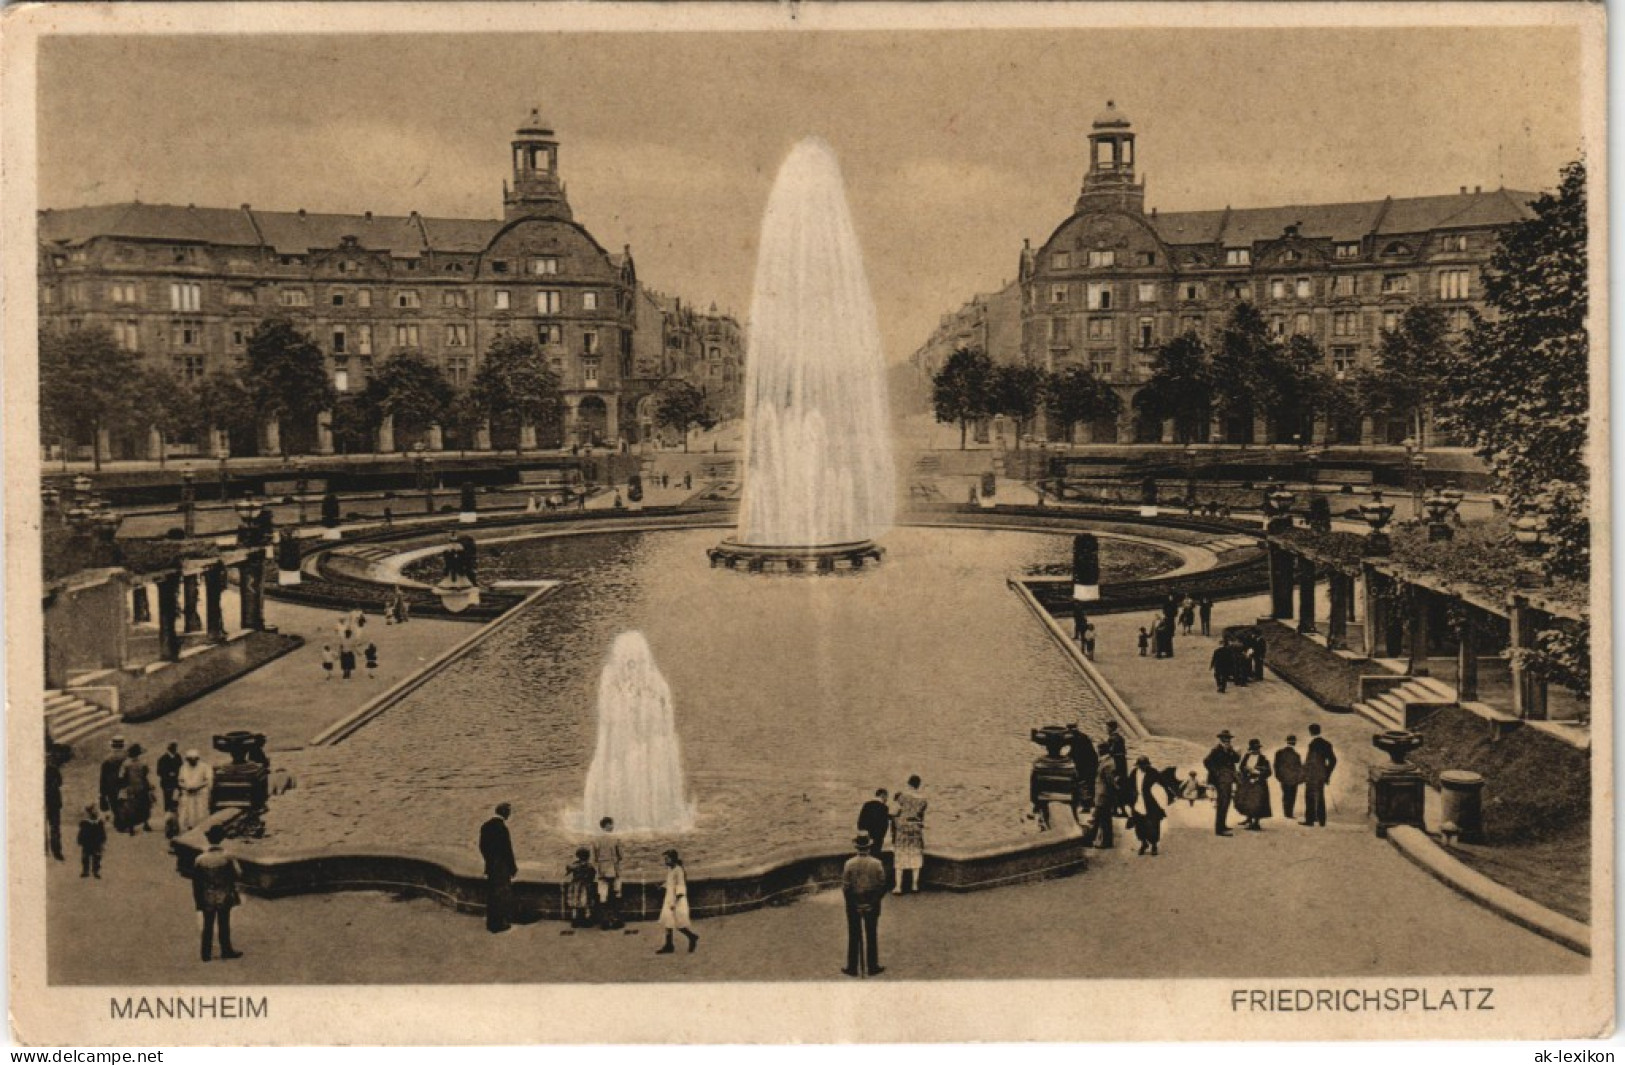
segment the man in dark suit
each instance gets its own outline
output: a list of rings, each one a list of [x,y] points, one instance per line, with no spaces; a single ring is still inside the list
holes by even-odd
[[[1219,743],[1207,754],[1203,764],[1207,771],[1209,785],[1215,788],[1217,798],[1216,805],[1215,830],[1217,835],[1228,836],[1233,834],[1226,823],[1237,778],[1240,756],[1231,745],[1233,736],[1227,729],[1218,734]]]
[[[109,813],[112,818],[115,830],[121,832],[124,828],[120,798],[123,785],[123,767],[127,757],[124,737],[115,734],[110,743],[110,752],[100,765],[99,782],[99,798],[101,809]]]
[[[884,842],[890,828],[889,793],[883,788],[875,791],[876,796],[862,805],[857,821],[858,834],[866,835],[871,842],[872,854],[878,858],[883,850]]]
[[[214,824],[207,831],[208,848],[194,860],[192,877],[195,908],[202,914],[201,958],[205,963],[211,960],[214,936],[217,926],[222,959],[230,960],[243,956],[231,943],[230,912],[240,901],[237,887],[240,877],[236,863],[223,852],[222,843],[225,837],[225,828]]]
[[[1281,791],[1283,817],[1290,819],[1294,816],[1298,789],[1303,780],[1303,766],[1301,757],[1295,746],[1296,740],[1295,735],[1289,735],[1286,739],[1286,746],[1276,752],[1273,759],[1274,774]]]
[[[870,853],[871,841],[867,835],[858,835],[853,842],[857,853],[846,862],[843,869],[842,888],[846,909],[848,936],[847,963],[842,972],[854,978],[863,974],[860,964],[865,966],[868,975],[878,975],[885,970],[879,965],[878,922],[882,903],[887,891],[886,875],[882,863]]]
[[[1120,731],[1117,721],[1110,719],[1107,723],[1107,736],[1103,744],[1103,752],[1108,756],[1114,776],[1113,793],[1119,808],[1116,812],[1121,816],[1127,816],[1127,807],[1129,799],[1126,793],[1126,785],[1128,777],[1128,766],[1126,754],[1126,742]]]
[[[1265,672],[1265,664],[1266,642],[1261,632],[1252,639],[1252,664],[1253,679],[1263,681]]]
[[[47,854],[60,862],[65,860],[62,850],[61,834],[62,788],[63,781],[57,752],[53,750],[47,754],[45,769],[45,808],[48,833],[46,843]]]
[[[1083,840],[1085,845],[1092,845],[1100,849],[1111,849],[1114,845],[1114,830],[1113,817],[1120,800],[1119,789],[1123,782],[1119,780],[1106,742],[1102,742],[1098,749],[1098,769],[1094,782],[1094,805],[1090,826],[1084,831]]]
[[[461,550],[460,562],[462,575],[472,583],[477,584],[477,561],[478,551],[476,542],[472,536],[465,534],[454,537]]]
[[[1235,670],[1234,657],[1234,650],[1229,640],[1225,638],[1213,651],[1210,660],[1210,669],[1214,676],[1218,693],[1225,693],[1229,682]]]
[[[488,889],[487,898],[486,920],[488,931],[496,933],[509,930],[512,895],[512,881],[518,871],[508,827],[506,822],[511,813],[511,804],[502,803],[495,807],[495,815],[481,826],[478,845],[484,862]]]
[[[1077,780],[1075,805],[1079,810],[1092,808],[1095,782],[1099,766],[1099,757],[1094,741],[1073,722],[1069,726],[1069,753],[1075,769]]]
[[[1337,764],[1337,759],[1331,743],[1320,735],[1321,730],[1319,724],[1310,724],[1309,729],[1311,737],[1304,760],[1303,777],[1305,792],[1305,818],[1300,824],[1326,826],[1325,789]]]

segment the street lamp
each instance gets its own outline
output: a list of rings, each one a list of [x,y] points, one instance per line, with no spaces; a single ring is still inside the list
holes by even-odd
[[[1423,509],[1423,490],[1425,478],[1424,473],[1427,462],[1426,456],[1418,439],[1408,437],[1403,442],[1406,458],[1406,484],[1412,495],[1413,509],[1413,516],[1420,521]]]
[[[426,446],[421,440],[413,444],[413,457],[418,488],[424,493],[426,513],[432,516],[435,512],[434,501],[434,489],[432,475],[433,460],[426,452]]]
[[[1359,506],[1360,517],[1370,526],[1371,530],[1366,542],[1366,554],[1373,556],[1386,556],[1391,548],[1391,541],[1384,528],[1392,518],[1395,509],[1393,505],[1384,501],[1380,491],[1373,491],[1370,501]]]
[[[1273,484],[1266,487],[1265,498],[1265,512],[1269,519],[1266,530],[1273,533],[1286,531],[1292,527],[1291,508],[1295,498],[1293,493],[1280,484]]]
[[[1510,522],[1515,540],[1525,559],[1519,566],[1514,580],[1519,587],[1534,588],[1546,586],[1547,578],[1545,567],[1540,557],[1541,547],[1544,541],[1545,521],[1543,516],[1531,507]]]
[[[232,504],[240,522],[238,537],[240,547],[264,546],[261,536],[261,517],[265,510],[264,505],[250,492]]]
[[[306,495],[308,491],[307,465],[304,459],[300,457],[293,460],[292,465],[296,475],[295,492],[298,508],[298,522],[301,527],[307,522]]]
[[[1185,447],[1184,452],[1187,463],[1187,501],[1193,507],[1196,502],[1196,463],[1198,455],[1197,448],[1192,444]]]
[[[220,493],[219,497],[222,504],[229,502],[229,476],[228,471],[229,447],[223,444],[217,449],[216,454],[219,464],[219,485]]]
[[[181,472],[181,511],[183,519],[183,530],[186,537],[191,539],[195,534],[195,474],[189,463]]]

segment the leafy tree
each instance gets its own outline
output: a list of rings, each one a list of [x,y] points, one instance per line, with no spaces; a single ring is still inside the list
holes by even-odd
[[[1134,404],[1141,414],[1158,421],[1173,420],[1178,443],[1193,443],[1201,438],[1203,429],[1211,419],[1213,390],[1212,373],[1203,339],[1192,330],[1159,345],[1153,357],[1151,378],[1135,395]]]
[[[1116,415],[1121,411],[1121,399],[1115,391],[1103,383],[1086,367],[1074,365],[1047,377],[1045,391],[1045,411],[1052,419],[1064,426],[1067,439],[1071,439],[1073,426],[1080,422]]]
[[[217,370],[196,384],[191,391],[197,425],[203,430],[215,428],[225,431],[229,442],[231,438],[251,438],[255,428],[253,397],[239,375],[228,371]]]
[[[957,422],[961,430],[961,449],[966,448],[968,426],[972,422],[989,417],[994,413],[993,364],[985,353],[977,349],[961,348],[955,350],[933,378],[933,408],[937,421],[947,423]]]
[[[1045,395],[1046,375],[1041,367],[1027,364],[995,365],[991,378],[992,404],[994,413],[1003,415],[1015,421],[1018,450],[1031,421],[1038,411]]]
[[[528,424],[548,435],[555,435],[562,423],[562,405],[558,376],[549,369],[535,340],[527,336],[505,335],[494,339],[476,373],[469,389],[473,403],[496,428],[516,432],[516,453],[519,449],[517,431]]]
[[[1364,411],[1403,419],[1414,439],[1421,440],[1426,413],[1435,400],[1444,398],[1444,380],[1448,365],[1456,358],[1446,316],[1441,308],[1431,302],[1411,305],[1402,315],[1396,329],[1383,332],[1374,364],[1361,371],[1354,384]]]
[[[335,392],[328,379],[324,358],[317,344],[287,319],[274,318],[262,321],[247,338],[243,381],[253,401],[254,410],[261,419],[282,421],[281,449],[284,459],[290,454],[290,442],[295,426],[313,426],[318,413],[332,407]]]
[[[1446,426],[1465,433],[1507,494],[1513,508],[1534,507],[1544,514],[1548,526],[1543,549],[1555,573],[1585,579],[1589,573],[1589,473],[1586,458],[1590,393],[1588,332],[1587,190],[1585,162],[1577,161],[1564,168],[1559,188],[1532,201],[1533,217],[1504,230],[1484,276],[1485,298],[1496,313],[1470,329],[1459,357],[1447,364],[1441,413]]]
[[[390,416],[398,434],[422,434],[430,426],[444,422],[454,400],[455,390],[440,368],[418,351],[401,351],[387,360],[369,382],[365,394],[365,401],[376,421]]]
[[[1277,345],[1272,361],[1264,367],[1263,409],[1276,430],[1278,440],[1288,440],[1294,436],[1309,440],[1316,417],[1335,418],[1345,416],[1355,410],[1353,390],[1327,367],[1323,349],[1312,337],[1294,334],[1284,345]]]
[[[161,466],[165,463],[168,443],[181,436],[191,434],[200,428],[194,389],[169,368],[142,364],[132,378],[131,386],[135,397],[134,409],[130,413],[128,429],[139,434],[156,428],[160,438],[158,458]]]
[[[342,454],[369,453],[373,451],[376,443],[377,415],[376,410],[364,394],[345,393],[337,398],[333,407],[329,427],[332,434],[335,450]]]
[[[672,378],[664,382],[659,391],[655,415],[657,424],[664,428],[675,430],[682,436],[685,453],[689,448],[689,433],[695,427],[710,429],[717,423],[705,392],[690,382],[680,378]]]
[[[1253,304],[1244,301],[1234,306],[1220,331],[1211,361],[1212,390],[1219,410],[1227,417],[1250,420],[1271,404],[1273,384],[1270,368],[1284,365],[1279,343],[1271,336],[1264,318]]]
[[[132,386],[139,369],[139,357],[121,347],[110,332],[99,327],[58,332],[45,330],[40,337],[40,402],[42,435],[68,446],[76,439],[90,439],[95,470],[101,469],[101,455],[98,441],[102,430],[112,431],[127,426],[138,401],[137,390]]]

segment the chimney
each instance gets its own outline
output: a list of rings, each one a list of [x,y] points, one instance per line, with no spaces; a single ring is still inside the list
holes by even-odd
[[[1482,185],[1474,185],[1474,194],[1482,194]]]
[[[247,212],[251,211],[251,205],[247,203],[240,204],[240,208],[243,212]]]
[[[1460,186],[1460,194],[1464,195],[1467,194],[1467,186],[1463,185],[1464,186]]]
[[[369,210],[364,213],[364,217],[366,221],[370,223],[373,219],[373,212]]]
[[[297,212],[298,216],[301,220],[305,219],[307,214],[306,209],[300,207]]]

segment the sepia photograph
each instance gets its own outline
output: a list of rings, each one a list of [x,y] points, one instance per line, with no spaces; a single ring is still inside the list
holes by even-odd
[[[1615,931],[1604,10],[1597,5],[419,4],[18,6],[5,12],[5,605],[11,1038],[19,1044],[142,1045],[1607,1038],[1614,1030]]]

